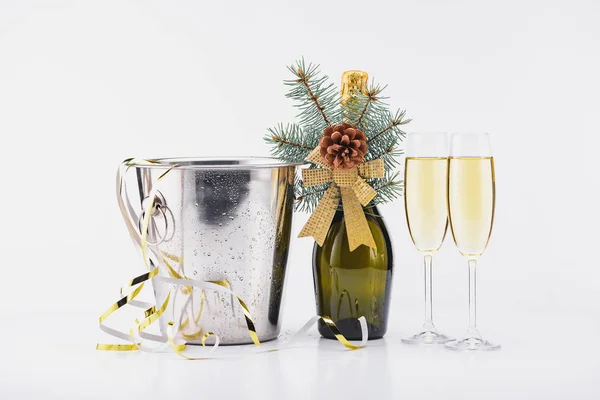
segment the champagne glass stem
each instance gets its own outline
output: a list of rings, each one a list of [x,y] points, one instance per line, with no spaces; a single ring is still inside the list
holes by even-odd
[[[479,338],[480,335],[477,329],[476,312],[476,276],[477,258],[469,258],[468,261],[469,288],[469,326],[467,332],[467,337],[475,337]]]
[[[426,330],[433,330],[434,328],[432,313],[432,254],[428,253],[424,255],[424,266],[425,300],[425,322],[423,326]]]
[[[402,339],[403,342],[411,344],[424,344],[443,343],[449,341],[449,337],[437,331],[437,330],[433,322],[432,309],[432,264],[433,252],[426,252],[424,255],[424,273],[425,295],[425,320],[419,333],[407,338]]]

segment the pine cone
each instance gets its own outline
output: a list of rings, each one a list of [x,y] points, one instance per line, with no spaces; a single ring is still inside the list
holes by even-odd
[[[350,124],[346,123],[340,124],[327,127],[324,131],[320,144],[320,153],[324,161],[330,168],[337,169],[350,169],[363,162],[368,148],[366,141],[366,136],[364,132]]]

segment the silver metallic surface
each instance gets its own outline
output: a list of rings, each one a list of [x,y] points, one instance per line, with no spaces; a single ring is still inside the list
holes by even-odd
[[[155,264],[161,266],[160,275],[169,276],[168,268],[164,268],[165,261],[178,273],[189,278],[206,281],[226,280],[231,284],[231,288],[247,305],[254,320],[259,340],[264,341],[276,338],[280,330],[280,314],[291,228],[293,201],[293,181],[295,164],[282,164],[270,158],[246,158],[233,160],[205,159],[159,159],[163,165],[135,166],[140,208],[139,217],[144,218],[142,205],[147,206],[147,197],[158,178],[171,164],[178,164],[157,184],[157,189],[147,241],[153,248],[152,254],[165,254],[164,260],[152,260]],[[167,321],[181,318],[188,323],[180,336],[189,343],[200,343],[202,333],[213,332],[219,336],[222,344],[234,344],[251,343],[242,311],[236,299],[209,291],[193,290],[155,282],[154,286],[157,304],[162,304],[169,292],[173,290],[170,307],[160,320],[161,332],[165,334]]]

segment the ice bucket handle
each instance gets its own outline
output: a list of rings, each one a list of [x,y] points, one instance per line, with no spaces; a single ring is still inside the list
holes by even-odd
[[[162,163],[151,160],[125,159],[121,164],[117,170],[116,183],[116,191],[118,204],[125,223],[131,237],[135,244],[141,248],[144,247],[142,242],[143,222],[146,212],[150,213],[149,221],[153,229],[147,229],[148,233],[143,244],[153,246],[169,240],[174,236],[175,230],[175,218],[172,212],[167,205],[166,201],[162,193],[155,188],[145,197],[141,201],[141,211],[138,213],[131,203],[127,192],[126,175],[130,168],[142,165],[159,165]],[[162,215],[163,227],[164,234],[160,234],[155,219],[156,215]],[[157,182],[161,180],[165,175],[178,165],[173,165],[157,178]],[[149,197],[153,195],[153,199],[150,203]],[[156,239],[151,241],[150,235]]]
[[[135,227],[133,223],[139,219],[139,217],[131,204],[127,195],[127,190],[125,182],[125,178],[127,173],[133,164],[130,163],[134,160],[132,159],[127,159],[121,163],[117,170],[116,181],[116,192],[118,205],[129,233],[134,243],[141,247],[141,235]]]
[[[141,210],[138,215],[129,198],[126,183],[126,175],[130,168],[139,165],[158,164],[154,161],[144,160],[127,159],[121,163],[117,171],[116,184],[116,191],[118,204],[127,228],[134,243],[141,247],[142,237],[142,223],[147,207],[148,197],[143,198],[141,202]],[[157,245],[164,241],[168,241],[170,236],[174,235],[174,229],[175,219],[173,214],[167,206],[164,197],[160,191],[154,189],[153,193],[154,199],[152,203],[152,208],[148,211],[152,214],[150,219],[151,223],[155,223],[152,217],[158,214],[162,214],[164,223],[164,235],[159,235],[156,230],[157,241],[155,242],[146,237],[146,245]],[[171,220],[171,226],[169,226],[169,220]],[[170,167],[169,171],[174,167]]]

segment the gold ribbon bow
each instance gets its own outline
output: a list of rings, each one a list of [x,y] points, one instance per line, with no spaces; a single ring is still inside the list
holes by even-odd
[[[307,222],[301,231],[298,237],[313,237],[318,244],[322,246],[340,200],[342,200],[350,251],[353,251],[362,244],[376,249],[376,245],[362,208],[367,205],[376,196],[376,191],[364,180],[368,178],[384,178],[384,161],[380,159],[369,161],[351,169],[330,169],[322,160],[318,146],[307,156],[307,161],[324,168],[302,170],[303,184],[306,187],[332,182]]]

